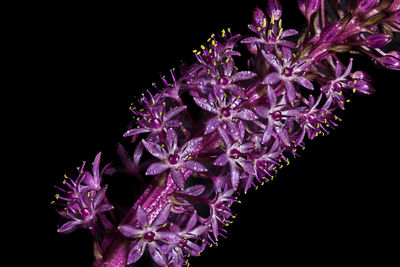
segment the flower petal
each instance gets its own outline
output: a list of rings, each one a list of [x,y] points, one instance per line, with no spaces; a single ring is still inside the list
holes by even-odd
[[[118,228],[118,229],[123,236],[130,238],[135,238],[143,232],[143,230],[129,225],[120,225]]]
[[[262,53],[265,58],[268,62],[268,63],[274,67],[276,71],[281,72],[282,68],[282,66],[277,57],[274,55],[270,53],[266,53],[263,49],[262,52]]]
[[[185,183],[184,176],[181,171],[173,170],[171,168],[171,175],[173,182],[174,180],[175,185],[177,185],[180,189],[184,189],[185,185]]]
[[[217,114],[218,114],[218,112],[214,107],[210,105],[207,99],[198,97],[193,97],[194,102],[200,107],[212,113]]]
[[[228,161],[228,157],[226,153],[221,154],[215,161],[214,164],[218,166],[224,166],[226,165]]]
[[[146,242],[142,239],[139,239],[138,241],[133,247],[129,253],[127,261],[127,264],[131,264],[137,262],[142,256],[144,252],[146,246]]]
[[[202,140],[202,137],[196,137],[198,138],[194,138],[185,143],[185,145],[181,146],[182,153],[181,151],[180,156],[182,158],[185,158],[194,151],[198,149],[201,144]]]
[[[124,137],[126,137],[136,135],[141,133],[150,132],[150,130],[138,127],[138,128],[131,129],[124,133],[123,136]]]
[[[191,216],[184,229],[183,232],[188,232],[193,229],[196,224],[198,220],[197,213],[196,209]]]
[[[161,249],[156,243],[152,242],[151,245],[149,243],[149,253],[154,261],[154,262],[160,266],[167,266],[167,262],[164,254],[163,254]]]
[[[242,109],[242,110],[234,115],[234,117],[237,117],[243,120],[250,120],[248,121],[256,120],[258,117],[254,112],[248,109]]]
[[[241,81],[243,80],[247,80],[253,78],[257,76],[257,74],[251,71],[240,71],[235,74],[233,78],[233,82]]]
[[[150,153],[155,157],[161,160],[165,157],[166,152],[159,146],[161,145],[156,144],[156,143],[144,140],[142,140],[142,142],[144,146],[148,151]]]
[[[220,123],[220,121],[219,116],[215,116],[211,118],[207,121],[205,128],[204,134],[208,134],[213,132],[219,127]]]
[[[277,72],[273,72],[271,73],[270,73],[266,76],[262,82],[262,84],[268,84],[270,85],[278,83],[280,80],[281,82],[281,77],[279,73]]]
[[[236,168],[236,164],[232,162],[230,162],[230,176],[233,189],[236,190],[239,184],[239,181],[240,177],[238,169]]]
[[[187,106],[177,106],[179,107],[175,107],[169,110],[165,116],[165,120],[169,120],[171,119],[181,112],[187,108]]]
[[[295,82],[308,89],[313,90],[314,88],[313,84],[306,78],[302,76],[298,76],[297,78],[296,76]]]
[[[152,223],[152,227],[157,228],[162,225],[166,222],[169,216],[170,212],[170,205],[168,205],[164,207],[160,212]]]
[[[176,150],[177,146],[178,138],[177,133],[171,128],[169,129],[168,129],[166,134],[167,146],[168,151],[170,154],[174,154]]]
[[[208,170],[202,164],[196,161],[190,160],[185,162],[184,162],[179,165],[185,168],[189,169],[193,171],[200,172],[205,172]]]
[[[265,106],[257,106],[254,108],[254,112],[259,116],[262,118],[267,118],[269,114],[269,109]]]
[[[286,96],[289,102],[292,104],[295,102],[296,94],[295,89],[293,83],[287,80],[285,80],[286,94]]]
[[[166,170],[170,168],[168,165],[163,162],[158,162],[151,164],[147,169],[145,175],[156,175],[160,174]]]
[[[69,221],[64,224],[59,228],[58,227],[57,232],[62,233],[69,233],[75,230],[80,226],[82,222],[81,221],[77,221],[73,220],[75,221]]]
[[[141,227],[147,227],[149,223],[148,217],[146,213],[142,207],[140,206],[142,205],[138,205],[138,207],[136,213],[136,218],[138,221]]]

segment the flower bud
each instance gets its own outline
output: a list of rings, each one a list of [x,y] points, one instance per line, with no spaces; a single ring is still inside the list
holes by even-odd
[[[371,10],[375,5],[377,2],[377,0],[359,0],[357,4],[357,9],[362,12],[367,12]]]
[[[381,57],[377,59],[376,60],[384,67],[388,69],[396,70],[400,70],[400,59],[395,57],[395,56],[390,55],[386,55],[386,56]]]
[[[280,0],[269,0],[267,3],[266,12],[267,10],[267,15],[270,17],[274,16],[274,20],[278,20],[281,18],[282,12],[282,7],[279,1]]]
[[[349,76],[354,80],[363,80],[367,82],[371,82],[372,80],[370,76],[371,75],[369,75],[363,71],[357,71],[355,72],[350,74]]]
[[[384,46],[390,43],[392,39],[390,35],[384,34],[373,34],[369,36],[368,36],[365,41],[367,46],[371,48],[379,48]]]
[[[400,10],[398,10],[392,14],[391,19],[393,22],[400,24]]]
[[[309,22],[312,14],[313,14],[318,10],[320,5],[320,1],[318,0],[298,0],[298,6],[300,10]]]
[[[252,24],[257,28],[258,27],[262,28],[266,28],[266,17],[264,13],[261,9],[257,8],[256,8],[253,13],[253,20]]]

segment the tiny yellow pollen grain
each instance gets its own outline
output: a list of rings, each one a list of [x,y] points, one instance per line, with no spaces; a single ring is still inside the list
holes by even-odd
[[[261,27],[257,27],[257,31],[261,31]]]
[[[354,79],[353,84],[356,84],[357,82],[357,80],[355,80]]]
[[[275,18],[273,13],[271,16],[271,19],[270,24],[274,24],[275,22]]]
[[[263,21],[263,28],[265,28],[267,24],[266,18],[264,16]]]
[[[353,91],[354,94],[356,92],[356,88],[354,88]]]
[[[283,28],[280,28],[279,32],[278,33],[278,37],[280,37],[281,36],[283,32]]]
[[[279,28],[282,28],[282,19],[279,19],[278,24]]]
[[[228,63],[230,58],[227,58],[226,61],[226,63]]]
[[[205,46],[204,45],[199,46],[202,47],[200,48],[204,50],[205,48]]]

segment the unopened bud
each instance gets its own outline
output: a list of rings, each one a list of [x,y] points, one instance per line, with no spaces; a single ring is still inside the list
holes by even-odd
[[[274,20],[278,20],[281,18],[282,12],[282,7],[279,1],[277,0],[269,0],[267,3],[266,12],[267,10],[267,15],[270,17],[274,16]]]
[[[392,39],[390,35],[384,34],[373,34],[369,36],[368,36],[365,41],[366,41],[366,45],[372,48],[379,48],[384,46],[390,43]]]

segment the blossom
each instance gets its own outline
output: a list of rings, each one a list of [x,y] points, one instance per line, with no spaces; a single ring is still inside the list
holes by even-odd
[[[289,145],[289,139],[286,128],[282,127],[284,126],[283,118],[292,117],[298,114],[297,109],[288,109],[284,98],[281,98],[279,102],[277,102],[277,98],[275,93],[272,87],[268,85],[267,88],[268,106],[262,105],[256,106],[254,109],[255,113],[262,118],[267,119],[267,124],[263,133],[262,140],[263,145],[268,142],[275,132],[278,136],[285,144]]]
[[[80,191],[78,197],[72,197],[68,199],[63,199],[67,201],[66,206],[64,210],[59,212],[60,215],[70,220],[62,225],[57,231],[61,233],[68,233],[73,231],[80,227],[86,228],[93,229],[95,222],[96,224],[97,215],[106,211],[113,209],[112,205],[108,204],[103,201],[107,187],[104,187],[98,191],[89,191],[83,194],[82,195]]]
[[[183,173],[181,172],[181,168],[185,168],[197,172],[204,172],[208,170],[200,163],[191,159],[190,154],[200,147],[202,139],[201,137],[194,138],[186,142],[185,144],[178,148],[178,137],[175,131],[171,128],[167,130],[166,139],[166,146],[167,150],[164,149],[164,145],[161,146],[156,143],[150,141],[142,140],[144,147],[155,157],[161,160],[150,165],[146,171],[146,175],[155,175],[160,174],[167,170],[170,171],[172,179],[177,186],[182,189],[185,187],[185,182]]]
[[[101,152],[99,152],[96,156],[93,165],[91,174],[89,171],[85,171],[83,178],[83,182],[88,186],[87,190],[93,189],[97,191],[99,191],[101,188],[102,174],[106,171],[110,164],[108,164],[103,168],[101,172],[99,170],[101,156]]]
[[[309,68],[309,64],[306,59],[296,60],[296,58],[292,56],[291,50],[283,46],[282,51],[283,58],[280,60],[274,55],[270,53],[262,52],[265,58],[268,62],[276,71],[268,74],[264,79],[262,83],[265,84],[272,85],[282,81],[285,85],[286,91],[286,97],[291,104],[295,103],[296,93],[294,82],[308,89],[313,90],[314,88],[313,84],[304,76]]]
[[[158,138],[158,134],[163,131],[167,127],[179,127],[182,123],[178,120],[174,119],[177,115],[187,108],[187,106],[182,106],[172,107],[167,111],[165,102],[161,104],[161,101],[158,100],[159,95],[155,98],[149,93],[150,97],[150,101],[143,96],[141,100],[144,106],[142,109],[137,110],[135,107],[131,108],[132,111],[138,118],[136,123],[138,124],[136,128],[131,129],[124,133],[123,137],[134,136],[143,133],[151,133],[147,138],[149,140],[153,140]]]
[[[232,142],[226,131],[222,127],[218,129],[225,145],[225,149],[224,153],[220,154],[214,162],[215,166],[224,166],[229,163],[230,175],[230,180],[233,188],[236,189],[239,184],[240,173],[239,165],[243,171],[252,174],[254,174],[252,166],[250,162],[246,158],[246,153],[252,151],[254,147],[254,143],[250,142],[243,143],[239,142]]]
[[[292,42],[284,39],[299,33],[293,29],[284,30],[282,27],[282,22],[280,19],[278,23],[275,23],[276,16],[268,23],[267,19],[265,15],[261,9],[256,8],[253,14],[253,23],[247,26],[249,29],[258,35],[258,37],[253,37],[253,36],[242,39],[241,43],[258,46],[268,52],[272,52],[275,46],[283,46],[292,48],[296,47],[296,44]],[[253,54],[257,54],[256,50]]]
[[[139,205],[136,212],[137,225],[134,226],[130,225],[121,225],[117,228],[124,236],[135,240],[135,243],[128,255],[127,264],[131,264],[137,262],[143,254],[146,248],[148,248],[150,254],[155,262],[160,265],[165,266],[167,262],[166,256],[166,252],[161,248],[162,244],[167,244],[175,241],[177,237],[175,233],[162,229],[166,226],[170,211],[170,205],[163,208],[151,224],[149,223],[149,219],[144,209]]]
[[[221,126],[225,124],[227,126],[232,137],[236,139],[239,137],[244,130],[244,126],[241,120],[251,121],[256,120],[258,117],[252,110],[244,108],[239,108],[239,106],[241,99],[226,93],[218,93],[217,95],[211,94],[208,95],[208,99],[200,97],[194,97],[194,100],[197,105],[215,115],[208,120],[205,126],[204,134],[209,134],[217,130]]]

